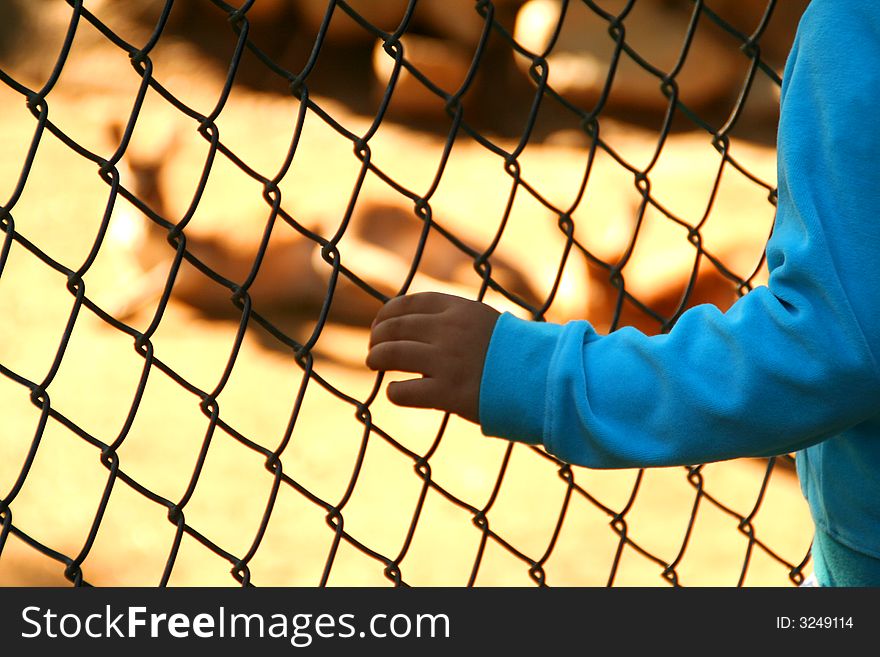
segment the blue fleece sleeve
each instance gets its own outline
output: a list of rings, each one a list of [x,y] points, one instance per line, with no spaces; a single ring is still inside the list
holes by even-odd
[[[480,399],[480,419],[484,434],[535,443],[568,462],[601,468],[694,464],[742,456],[779,454],[806,447],[879,414],[880,403],[880,219],[878,100],[880,96],[880,10],[873,2],[814,0],[801,22],[795,46],[786,68],[779,136],[779,200],[776,224],[768,247],[769,283],[744,296],[725,313],[705,304],[686,311],[669,334],[649,337],[630,327],[599,336],[585,320],[562,325],[532,323],[504,314],[495,327],[484,367]]]

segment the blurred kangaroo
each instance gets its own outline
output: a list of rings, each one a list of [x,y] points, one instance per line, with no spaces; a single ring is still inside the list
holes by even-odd
[[[356,209],[352,223],[338,247],[342,264],[375,290],[388,297],[398,294],[410,271],[424,224],[409,211],[396,205],[362,202]],[[284,230],[280,218],[275,233],[283,233],[283,239],[270,239],[256,277],[248,290],[255,310],[263,314],[317,315],[327,296],[333,267],[322,258],[321,245],[291,230]],[[135,256],[143,272],[123,296],[109,304],[109,311],[123,319],[157,302],[166,286],[176,249],[167,240],[168,230],[129,206],[116,217],[115,240]],[[473,267],[473,259],[436,232],[431,231],[419,262],[420,287],[471,298],[480,280]],[[130,146],[119,165],[122,185],[158,215],[174,224],[161,183],[161,170],[178,147],[178,133],[171,131],[161,145],[144,154]],[[241,247],[234,235],[186,234],[186,250],[211,270],[237,284],[243,284],[253,268],[258,253]],[[233,292],[184,260],[175,279],[171,296],[211,316],[229,316],[238,312],[232,301]],[[383,303],[340,273],[333,294],[329,319],[342,323],[368,326]],[[535,307],[541,303],[524,274],[498,256],[492,256],[492,275],[505,289]],[[113,144],[121,143],[123,126],[111,123],[108,133]],[[335,231],[335,222],[308,228],[325,236]]]

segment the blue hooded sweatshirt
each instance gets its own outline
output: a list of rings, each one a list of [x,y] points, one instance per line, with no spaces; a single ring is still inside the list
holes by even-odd
[[[817,527],[834,545],[876,564],[871,577],[880,577],[880,534],[880,176],[880,3],[861,0],[813,0],[803,17],[784,73],[778,141],[778,206],[775,227],[767,248],[769,282],[742,297],[726,313],[709,304],[688,309],[668,334],[649,337],[630,326],[602,336],[585,320],[562,325],[528,322],[505,313],[496,324],[485,361],[480,394],[480,420],[484,434],[541,445],[564,461],[598,469],[695,464],[747,456],[770,456],[796,451],[799,477]]]

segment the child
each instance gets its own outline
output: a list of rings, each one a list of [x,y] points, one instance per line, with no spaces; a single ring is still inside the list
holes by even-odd
[[[394,404],[442,409],[479,423],[484,434],[540,445],[567,462],[600,469],[693,464],[745,456],[767,456],[797,451],[798,474],[816,526],[813,554],[816,576],[822,586],[880,585],[880,213],[880,121],[880,4],[855,0],[813,0],[803,17],[784,75],[778,143],[778,213],[768,248],[769,283],[744,296],[725,313],[708,304],[685,311],[669,334],[649,337],[630,327],[599,336],[586,320],[560,325],[524,321],[476,302],[434,293],[394,298],[379,313],[373,325],[368,367],[422,374],[422,378],[389,384],[388,395]]]

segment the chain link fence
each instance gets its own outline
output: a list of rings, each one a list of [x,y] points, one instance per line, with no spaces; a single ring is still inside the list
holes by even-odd
[[[774,95],[785,48],[784,3],[568,1],[430,3],[426,2],[158,2],[108,9],[110,2],[32,2],[32,20],[61,16],[59,38],[25,44],[52,59],[36,86],[14,65],[0,69],[6,123],[17,102],[16,147],[4,149],[18,174],[1,188],[0,297],[6,297],[0,363],[5,424],[0,503],[0,562],[15,570],[34,552],[75,585],[142,581],[100,575],[106,556],[140,543],[120,557],[134,573],[144,558],[144,580],[164,587],[188,567],[183,551],[225,564],[230,584],[278,584],[271,563],[299,572],[292,581],[320,585],[364,582],[337,564],[357,553],[357,564],[395,585],[411,585],[415,547],[439,504],[469,538],[430,557],[431,582],[467,586],[505,580],[485,575],[490,558],[539,585],[700,582],[687,565],[702,531],[726,547],[700,565],[728,573],[716,582],[743,585],[757,560],[792,584],[802,582],[810,538],[804,531],[777,548],[772,527],[795,510],[764,511],[775,489],[797,489],[788,457],[663,470],[620,473],[610,494],[603,475],[567,465],[538,449],[481,439],[456,419],[421,411],[396,411],[384,402],[385,379],[340,356],[347,335],[365,352],[364,327],[386,299],[416,289],[440,289],[481,299],[539,321],[586,316],[607,331],[631,323],[648,332],[666,332],[686,308],[702,300],[727,305],[762,280],[762,239],[769,235],[776,195],[770,145],[755,172],[753,138],[772,143]],[[90,106],[89,92],[65,96],[65,76],[113,85],[99,63],[76,50],[86,31],[105,57],[127,58],[125,112],[84,118],[64,108]],[[155,62],[164,43],[207,27],[225,69],[206,104],[192,102],[186,91],[206,73],[178,57],[174,76]],[[219,181],[228,198],[246,196],[261,208],[256,221],[206,222],[201,213]],[[404,463],[406,486],[357,502],[372,458]],[[99,212],[88,220],[66,214],[64,184],[72,161],[89,167],[94,184],[79,190]],[[72,481],[62,491],[34,470],[60,444],[82,446],[101,469],[80,467],[79,452],[59,467]],[[238,100],[240,89],[256,79],[281,93],[275,122]],[[202,370],[174,362],[200,350],[215,325],[223,327],[225,351],[211,351]],[[271,408],[288,418],[278,431],[248,430],[248,418]],[[30,218],[52,193],[32,181],[40,170],[63,198],[40,222]],[[218,452],[237,450],[220,484],[205,481]],[[87,409],[112,406],[117,428],[95,430]],[[102,384],[88,373],[137,369],[129,385]],[[274,144],[274,166],[256,166],[247,142]],[[77,518],[63,534],[46,528],[54,506]],[[149,29],[133,41],[116,19],[128,11]],[[156,485],[139,459],[186,476]],[[204,432],[182,431],[178,407],[201,414]],[[173,166],[189,166],[189,196],[173,192]],[[89,402],[55,401],[66,376]],[[126,260],[134,275],[101,274],[104,258]],[[463,221],[444,209],[443,194],[474,209]],[[54,246],[67,230],[84,243],[76,256]],[[553,505],[521,503],[537,485],[552,493]],[[718,208],[732,192],[735,205],[761,216],[740,218]],[[197,140],[200,158],[175,158],[182,139]],[[162,346],[189,329],[206,332],[176,350]],[[158,379],[169,391],[157,410],[145,401]],[[309,130],[323,130],[333,147],[313,149]],[[552,183],[563,167],[573,183],[560,195]],[[475,460],[443,461],[452,443]],[[574,560],[590,577],[571,576],[558,562]],[[13,577],[0,568],[6,582],[41,583],[43,575]],[[689,210],[665,194],[664,185],[678,186]],[[284,555],[255,570],[254,564],[271,549]],[[49,282],[14,273],[21,261]],[[199,523],[210,506],[221,532]],[[152,159],[138,155],[138,136],[153,147]],[[227,403],[244,385],[251,396],[243,404]],[[84,356],[72,356],[84,334],[91,336]],[[652,576],[626,580],[634,563]],[[306,451],[331,454],[312,468]],[[588,532],[577,518],[585,513],[598,521]],[[461,152],[475,163],[453,172]],[[253,375],[247,385],[235,382],[243,367]],[[679,487],[674,509],[668,505],[668,487]],[[608,211],[602,196],[626,199]],[[304,542],[314,544],[310,560],[298,553]],[[322,183],[309,195],[310,168]],[[753,236],[744,256],[737,234]],[[159,510],[166,524],[141,522]],[[284,187],[299,178],[309,182],[290,193]],[[465,474],[482,483],[474,489],[460,483]],[[574,546],[564,559],[558,546],[563,539]],[[489,211],[480,195],[501,199]],[[111,532],[113,545],[95,548]],[[127,352],[109,347],[124,338]],[[345,147],[345,161],[329,151]]]

